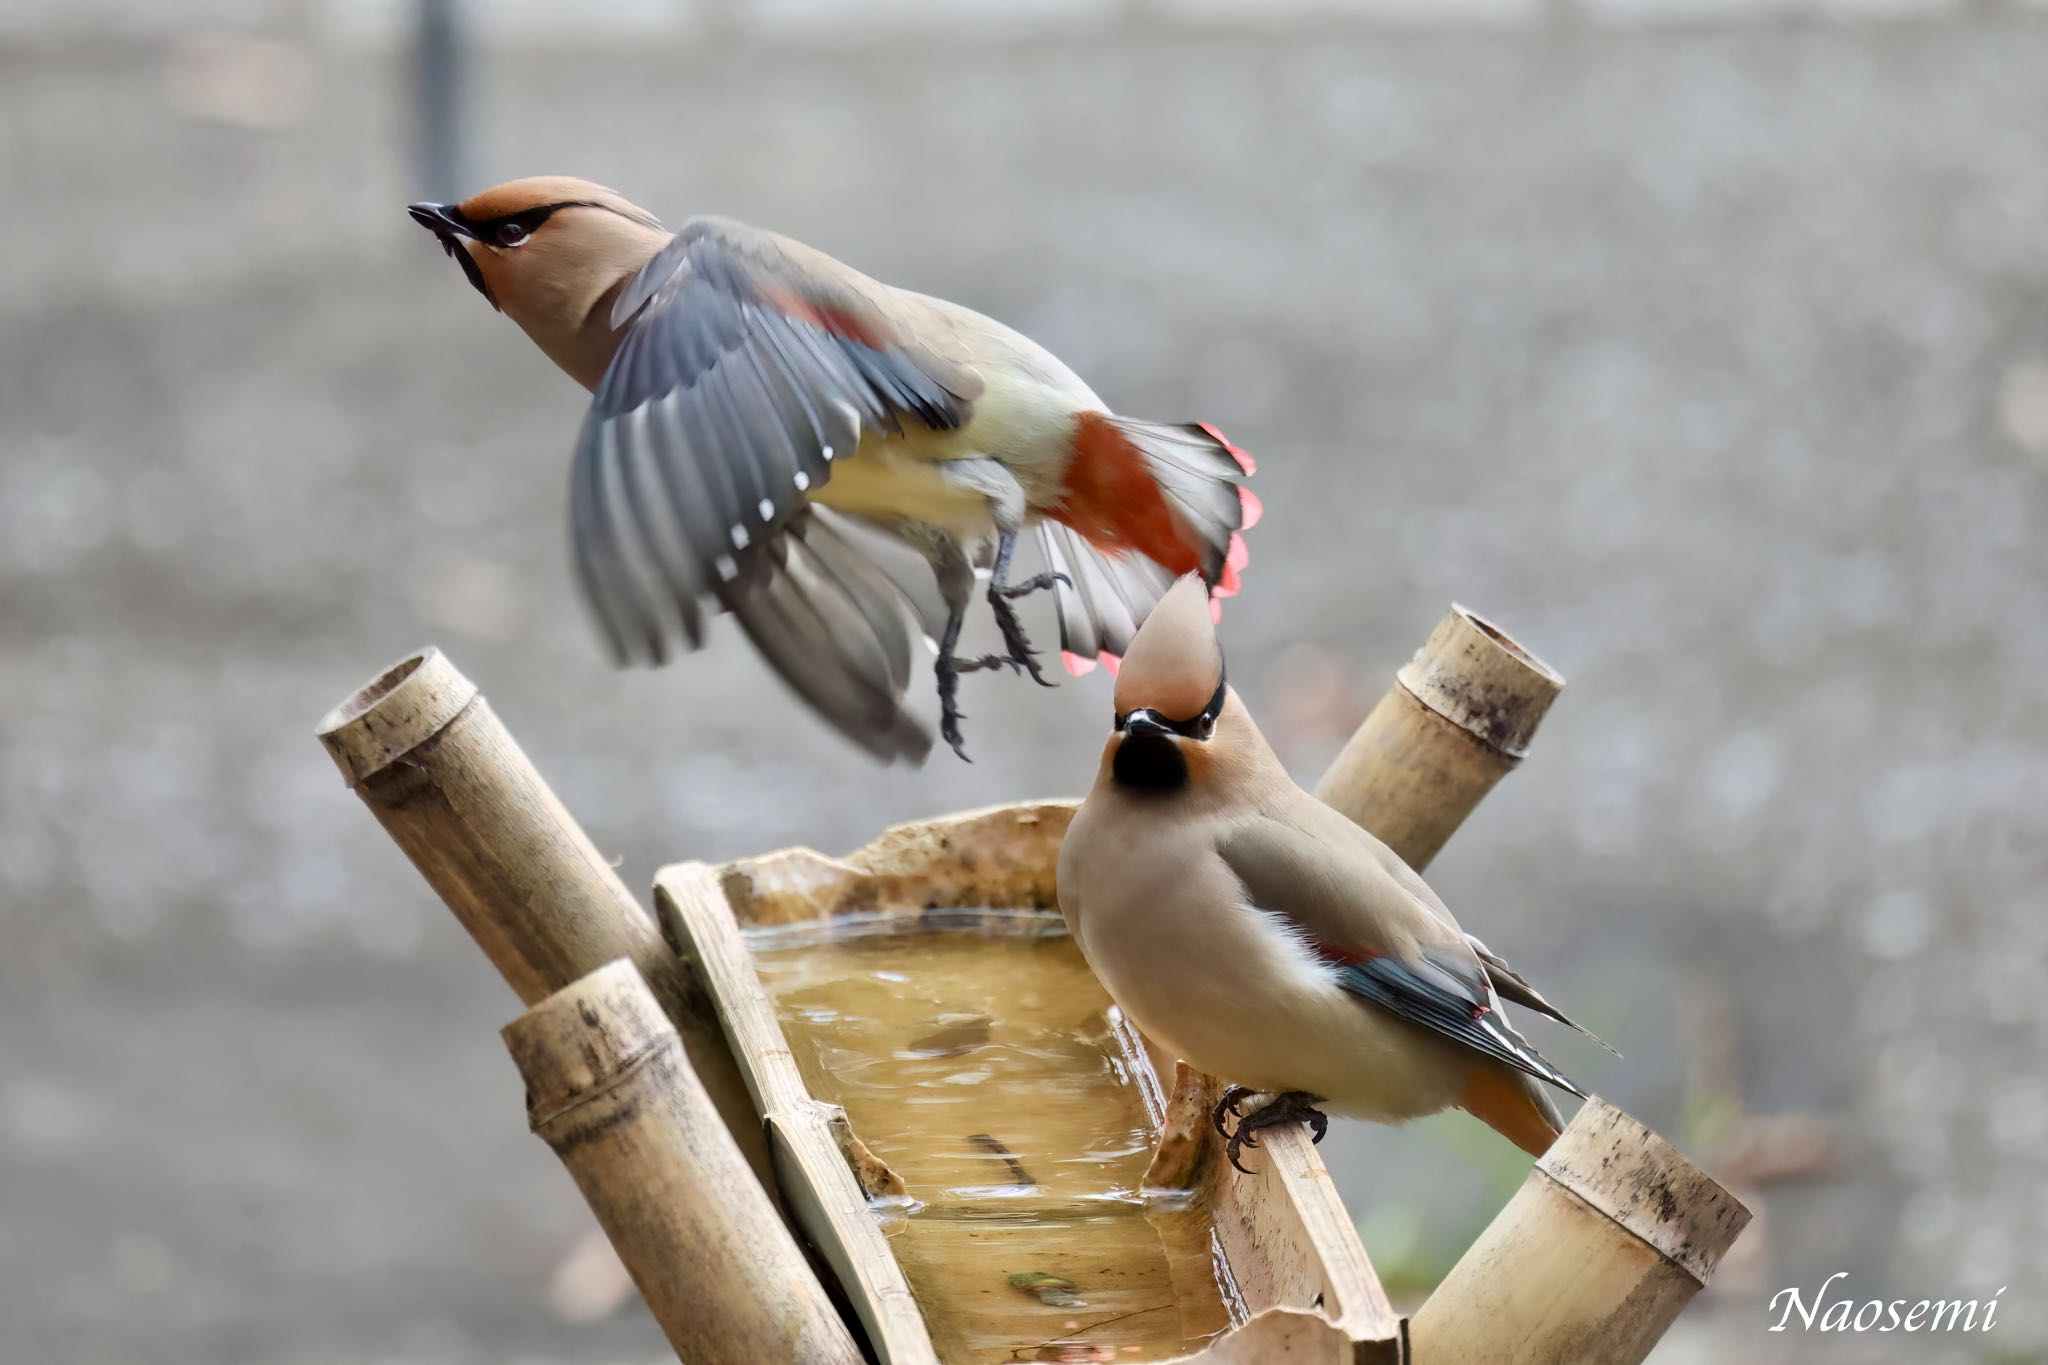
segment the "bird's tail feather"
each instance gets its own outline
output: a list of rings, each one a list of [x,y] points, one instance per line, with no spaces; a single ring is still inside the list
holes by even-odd
[[[1457,1104],[1533,1156],[1541,1156],[1563,1130],[1563,1118],[1541,1082],[1529,1075],[1489,1060],[1475,1060],[1471,1065],[1468,1080]]]
[[[1165,504],[1179,544],[1185,546],[1216,601],[1235,594],[1249,557],[1242,534],[1259,520],[1262,505],[1242,482],[1257,468],[1252,458],[1208,424],[1167,424],[1112,417],[1102,419],[1138,456]],[[1114,671],[1147,614],[1173,583],[1177,572],[1136,551],[1104,548],[1062,522],[1048,519],[1039,526],[1047,567],[1072,581],[1055,585],[1063,664],[1076,675],[1093,670],[1098,659]]]

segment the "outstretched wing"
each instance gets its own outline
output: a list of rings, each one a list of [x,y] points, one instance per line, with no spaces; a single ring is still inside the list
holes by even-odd
[[[705,600],[733,613],[785,680],[843,732],[887,758],[924,750],[904,743],[901,701],[909,664],[904,605],[885,576],[863,571],[859,550],[806,512],[807,493],[828,481],[834,462],[853,456],[864,433],[895,434],[909,420],[940,430],[961,425],[981,387],[979,375],[890,314],[883,287],[801,244],[727,220],[702,218],[690,221],[620,295],[612,316],[625,335],[595,394],[580,435],[572,474],[571,529],[579,585],[620,662],[664,663],[673,642],[701,645]]]
[[[1348,849],[1349,838],[1335,845],[1282,821],[1262,817],[1239,824],[1218,844],[1219,852],[1241,882],[1251,905],[1284,919],[1337,974],[1340,986],[1364,1001],[1573,1094],[1585,1094],[1507,1024],[1480,960],[1458,931],[1382,869],[1364,845]]]

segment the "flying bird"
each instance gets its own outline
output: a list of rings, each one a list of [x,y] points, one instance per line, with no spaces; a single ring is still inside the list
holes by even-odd
[[[957,696],[960,674],[1007,666],[1050,686],[1015,605],[1035,590],[1054,593],[1063,661],[1076,674],[1122,655],[1147,613],[1178,575],[1194,574],[1218,597],[1235,592],[1258,502],[1242,484],[1254,462],[1209,425],[1145,422],[1115,415],[1065,364],[1025,336],[969,308],[880,283],[797,241],[722,217],[691,217],[675,232],[613,191],[582,180],[544,176],[504,183],[457,204],[413,203],[409,214],[434,234],[473,286],[593,396],[572,460],[571,527],[577,582],[619,662],[662,664],[676,646],[701,646],[707,610],[728,612],[787,683],[829,723],[883,761],[924,759],[931,737],[905,706],[915,633],[936,639],[941,736],[965,759]],[[965,659],[955,653],[980,570],[1005,652]],[[1018,538],[1035,530],[1046,570],[1013,578]]]
[[[1509,1025],[1503,997],[1578,1029],[1502,959],[1463,931],[1437,895],[1387,845],[1292,782],[1225,676],[1224,661],[1202,585],[1190,577],[1173,586],[1140,630],[1115,683],[1114,724],[1095,782],[1065,836],[1057,873],[1057,897],[1070,930],[1111,995],[1143,1031],[1191,1065],[1231,1083],[1212,1115],[1232,1161],[1268,1127],[1301,1118],[1320,1140],[1328,1121],[1322,1108],[1391,1124],[1459,1106],[1534,1155],[1544,1151],[1563,1126],[1547,1089],[1585,1094]]]

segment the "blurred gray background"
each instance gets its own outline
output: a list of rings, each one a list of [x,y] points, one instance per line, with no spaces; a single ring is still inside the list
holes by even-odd
[[[791,703],[733,633],[664,673],[612,673],[572,599],[564,558],[564,469],[583,396],[471,291],[402,207],[524,173],[571,172],[608,182],[672,220],[713,209],[796,234],[885,279],[963,300],[1029,331],[1129,414],[1216,421],[1259,456],[1267,516],[1225,627],[1234,678],[1300,776],[1311,781],[1453,598],[1486,612],[1571,679],[1528,760],[1449,847],[1431,876],[1462,918],[1628,1053],[1622,1062],[1550,1034],[1553,1057],[1735,1180],[1763,1216],[1658,1361],[2038,1360],[2048,1338],[2048,1008],[2039,987],[2048,941],[2048,7],[2011,0],[1063,0],[473,5],[462,184],[425,184],[409,60],[410,6],[309,0],[0,0],[0,1339],[6,1360],[276,1365],[658,1361],[660,1337],[586,1244],[589,1217],[551,1153],[525,1132],[520,1084],[495,1035],[517,1004],[349,793],[311,736],[320,714],[397,655],[436,641],[474,678],[634,887],[665,860],[860,843],[892,820],[1085,786],[1110,710],[1101,674],[1047,694],[1008,678],[967,680],[972,768],[939,753],[924,771],[876,770]],[[1443,1272],[1527,1166],[1455,1115],[1397,1134],[1345,1124],[1325,1147],[1384,1275],[1411,1296]],[[1996,1331],[1951,1339],[1770,1335],[1770,1295],[1845,1270],[1852,1297],[2002,1297]]]

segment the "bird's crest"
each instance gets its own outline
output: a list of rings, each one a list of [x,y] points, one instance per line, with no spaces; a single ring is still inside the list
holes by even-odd
[[[580,205],[604,208],[650,227],[659,227],[658,219],[614,191],[589,181],[563,176],[538,176],[509,181],[484,190],[456,206],[459,212],[470,220],[480,223],[547,207]]]
[[[1125,658],[1114,692],[1114,706],[1120,716],[1138,708],[1148,708],[1170,718],[1187,719],[1204,713],[1223,682],[1224,664],[1207,587],[1192,573],[1179,579],[1147,616]]]

